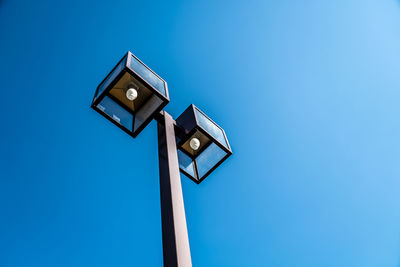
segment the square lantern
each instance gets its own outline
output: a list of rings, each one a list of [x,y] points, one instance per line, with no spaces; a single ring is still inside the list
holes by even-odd
[[[224,130],[214,122],[194,105],[190,105],[176,120],[177,125],[182,132],[178,138],[177,136],[178,155],[180,168],[181,172],[197,183],[199,183],[203,180],[225,160],[232,154],[232,152]]]
[[[155,115],[163,109],[169,101],[169,97],[167,83],[148,67],[129,51],[119,62],[107,76],[98,86],[91,106],[102,115],[133,137],[135,137],[148,125]]]

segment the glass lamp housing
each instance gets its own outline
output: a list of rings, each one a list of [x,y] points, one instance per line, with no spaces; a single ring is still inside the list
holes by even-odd
[[[178,156],[180,168],[181,172],[197,183],[200,183],[224,161],[232,154],[232,151],[229,144],[224,130],[214,122],[204,113],[194,105],[190,105],[176,120],[176,123],[181,133],[177,136]],[[197,138],[200,142],[199,146],[196,150],[192,149],[190,142],[193,138]]]
[[[158,113],[169,103],[169,97],[167,83],[129,51],[127,53],[99,85],[94,96],[91,107],[133,137],[135,137],[147,126],[157,113]],[[137,91],[137,96],[133,101],[128,99],[127,91],[132,88]]]

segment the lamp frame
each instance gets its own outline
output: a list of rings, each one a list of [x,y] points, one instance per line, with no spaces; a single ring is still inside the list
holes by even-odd
[[[195,160],[211,143],[214,143],[227,154],[222,159],[200,178],[201,177],[197,177],[197,179],[186,172],[181,168],[180,169],[181,172],[196,183],[199,184],[219,166],[231,155],[232,155],[232,151],[224,129],[217,124],[202,111],[193,104],[191,104],[176,120],[179,128],[181,129],[179,136],[180,140],[177,145],[179,150],[184,153],[192,159],[195,170],[195,174],[198,176],[197,164]],[[193,135],[197,131],[199,131],[212,141],[209,144],[201,148],[196,157],[193,156],[183,149],[182,148],[183,144],[189,140]],[[200,125],[196,110],[198,111],[219,128],[222,132],[227,145],[227,147],[210,134]],[[186,117],[186,123],[179,123],[181,116]]]
[[[164,80],[132,53],[129,50],[122,58],[114,67],[102,81],[97,87],[94,97],[92,101],[91,107],[125,132],[134,138],[151,122],[170,101],[169,97],[168,86],[165,80]],[[122,103],[115,97],[109,93],[114,86],[122,77],[126,73],[131,74],[134,78],[138,80],[144,85],[153,93],[158,97],[162,99],[162,103],[141,125],[136,131],[130,131],[110,117],[109,115],[97,107],[97,106],[104,98],[106,96],[110,98],[120,106],[127,111],[133,115],[133,121],[135,117],[135,113],[130,110]],[[164,95],[137,73],[129,67],[131,63],[132,57],[133,57],[160,79],[164,84],[165,91],[165,95]],[[124,60],[126,60],[124,67],[118,75],[111,82],[103,91],[100,95],[97,95],[100,87],[110,76],[113,72],[120,64]],[[134,126],[132,123],[132,129]]]

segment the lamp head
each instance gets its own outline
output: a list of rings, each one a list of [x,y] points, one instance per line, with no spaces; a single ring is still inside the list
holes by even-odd
[[[99,85],[96,90],[91,107],[131,136],[136,137],[159,113],[169,101],[169,97],[167,83],[129,51],[124,56]]]

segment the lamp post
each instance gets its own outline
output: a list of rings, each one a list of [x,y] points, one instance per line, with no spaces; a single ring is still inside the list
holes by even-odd
[[[197,183],[201,182],[225,160],[232,154],[231,149],[223,129],[214,122],[195,106],[191,104],[175,121],[170,114],[162,110],[169,102],[169,97],[167,83],[129,51],[98,86],[92,102],[91,107],[134,138],[154,119],[157,121],[158,133],[160,189],[163,249],[164,267],[188,267],[192,266],[180,175],[181,172]]]

